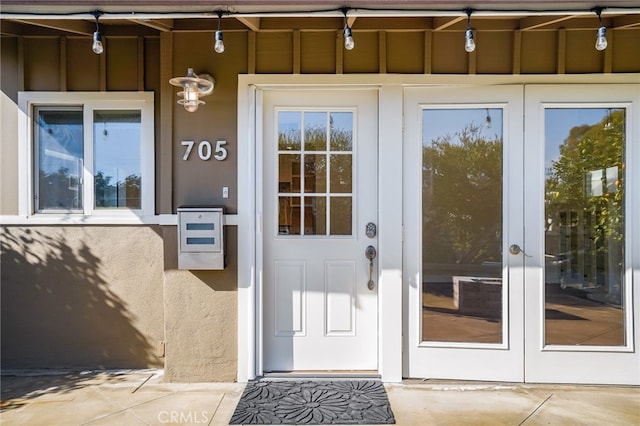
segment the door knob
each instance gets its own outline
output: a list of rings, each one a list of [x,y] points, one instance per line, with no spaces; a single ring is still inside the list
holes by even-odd
[[[509,248],[509,252],[513,255],[517,255],[521,253],[526,257],[531,257],[524,252],[524,250],[522,250],[518,244],[512,244]]]
[[[374,259],[376,258],[377,254],[375,247],[369,244],[365,251],[365,256],[369,261],[369,280],[367,286],[369,290],[373,290],[375,286],[373,279],[374,269]]]

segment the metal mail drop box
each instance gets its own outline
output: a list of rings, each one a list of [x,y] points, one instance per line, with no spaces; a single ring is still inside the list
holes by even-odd
[[[186,206],[182,206],[177,209],[178,217],[178,269],[219,270],[224,269],[224,247],[223,224],[223,208],[218,207]]]

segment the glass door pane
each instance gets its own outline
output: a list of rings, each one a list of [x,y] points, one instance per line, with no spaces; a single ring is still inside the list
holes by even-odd
[[[625,150],[626,112],[624,108],[546,108],[545,113],[545,250],[544,254],[545,300],[545,345],[625,346],[624,280],[625,260],[624,256],[625,238]]]
[[[503,110],[499,108],[482,108],[450,109],[423,109],[422,114],[422,288],[422,342],[503,343],[503,289],[502,280],[503,210]]]

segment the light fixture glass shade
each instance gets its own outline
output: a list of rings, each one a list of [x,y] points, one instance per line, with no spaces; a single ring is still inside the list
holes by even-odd
[[[204,105],[206,103],[203,101],[198,99],[196,100],[191,100],[181,99],[177,101],[177,103],[184,106],[185,110],[189,112],[193,112],[197,111],[200,105]]]
[[[189,68],[186,77],[176,77],[169,80],[169,83],[175,86],[181,87],[185,89],[177,94],[184,99],[179,99],[177,103],[184,106],[188,112],[193,112],[197,110],[199,106],[206,103],[199,98],[208,95],[213,91],[215,85],[215,81],[212,76],[205,74],[201,75],[201,77],[194,73],[192,68]]]
[[[470,53],[474,51],[476,47],[474,39],[473,32],[470,28],[468,28],[465,33],[465,48],[466,52]]]
[[[223,40],[223,36],[222,31],[219,30],[215,32],[215,40],[214,49],[216,53],[223,53],[225,49],[224,43]]]
[[[600,26],[597,31],[597,37],[596,41],[595,48],[599,51],[605,50],[608,44],[606,37],[606,27],[604,26]]]
[[[101,35],[99,31],[95,31],[93,34],[93,40],[92,49],[94,53],[99,55],[103,53],[104,49],[104,48]]]
[[[350,50],[352,50],[355,46],[354,40],[353,40],[351,28],[347,25],[344,30],[344,45],[345,49]]]

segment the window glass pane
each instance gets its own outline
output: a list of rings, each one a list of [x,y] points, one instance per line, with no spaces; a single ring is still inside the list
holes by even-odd
[[[300,229],[301,197],[294,197],[282,196],[278,197],[279,203],[279,210],[278,235],[301,235]]]
[[[326,193],[326,155],[305,154],[305,177],[304,175],[305,183],[305,192],[310,193]]]
[[[330,193],[352,193],[352,154],[332,154],[330,157]]]
[[[352,235],[352,197],[330,197],[330,235]]]
[[[37,200],[36,205],[38,211],[47,210],[79,210],[83,208],[82,194],[83,150],[83,136],[82,109],[47,110],[43,108],[36,110],[37,124],[36,144],[37,148],[37,169],[36,186]]]
[[[625,166],[624,161],[626,121],[625,108],[553,108],[545,110],[545,167],[546,171],[545,210],[545,344],[553,345],[625,346],[624,278],[625,214]]]
[[[294,150],[298,151],[301,150],[301,119],[302,115],[301,112],[296,112],[282,111],[278,113],[278,150]]]
[[[310,196],[305,196],[305,235],[326,235],[326,197]]]
[[[326,130],[327,112],[307,112],[304,114],[305,130],[305,150],[310,151],[322,151],[326,150],[327,132]]]
[[[353,120],[353,113],[349,112],[332,112],[330,115],[330,149],[333,151],[352,151]]]
[[[301,189],[301,176],[300,174],[301,158],[300,154],[279,154],[279,192],[284,193],[299,193]]]
[[[141,115],[140,111],[110,111],[94,111],[94,158],[95,208],[120,208],[141,209]]]
[[[435,109],[423,111],[422,210],[422,310],[421,325],[423,341],[482,343],[501,343],[503,339],[502,330],[503,314],[507,309],[503,307],[502,262],[502,191],[503,138],[502,109]]]

